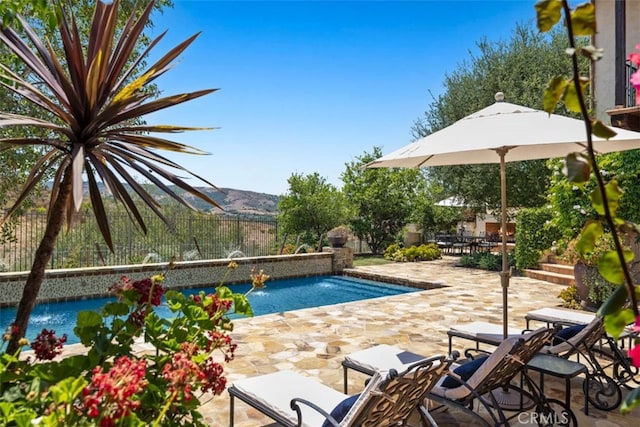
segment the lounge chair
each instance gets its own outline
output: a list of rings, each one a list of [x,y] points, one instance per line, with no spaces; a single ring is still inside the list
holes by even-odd
[[[555,328],[541,328],[539,330],[503,340],[493,352],[483,359],[477,359],[461,365],[451,365],[448,375],[442,377],[432,389],[427,398],[432,401],[449,406],[455,406],[475,417],[481,425],[509,425],[509,420],[518,414],[508,417],[494,396],[495,390],[509,389],[523,397],[521,402],[528,401],[532,404],[527,407],[521,406],[514,411],[518,413],[529,410],[547,418],[552,417],[567,419],[576,426],[575,416],[565,403],[552,399],[547,399],[536,384],[528,376],[524,367],[546,344],[550,343],[555,332]],[[392,346],[376,347],[348,356],[343,363],[344,368],[355,369],[364,373],[376,372],[384,367],[377,365],[375,355],[376,351],[382,356],[379,360],[388,362],[393,354],[403,354],[402,350]],[[473,408],[476,402],[486,410],[491,422],[479,414],[479,410]],[[521,372],[521,386],[515,384],[511,381]],[[358,356],[365,356],[360,364]]]
[[[284,426],[296,426],[317,427],[340,426],[387,427],[405,425],[413,412],[418,409],[423,422],[430,421],[429,416],[420,405],[428,393],[452,362],[441,356],[434,356],[409,366],[406,370],[400,373],[394,369],[376,372],[359,395],[351,396],[346,395],[303,375],[290,371],[282,371],[237,381],[228,389],[230,396],[230,427],[234,422],[234,401],[236,397]]]
[[[567,358],[574,356],[589,368],[583,385],[583,389],[588,402],[597,408],[603,410],[612,410],[618,407],[621,402],[622,396],[620,385],[625,385],[629,382],[639,383],[635,376],[638,371],[632,366],[628,357],[618,345],[617,341],[606,334],[602,318],[596,315],[591,322],[585,325],[570,325],[562,330],[554,339],[553,345],[545,346],[541,352]],[[588,405],[584,412],[588,414]]]

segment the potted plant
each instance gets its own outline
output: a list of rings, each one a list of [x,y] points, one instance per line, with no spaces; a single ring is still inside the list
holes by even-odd
[[[347,227],[343,226],[338,226],[330,230],[327,234],[327,239],[333,248],[340,248],[344,246],[348,240],[349,235],[349,231]]]
[[[604,233],[597,241],[593,252],[586,254],[582,254],[577,250],[576,246],[578,239],[572,240],[559,258],[574,265],[574,276],[576,289],[582,306],[589,309],[597,309],[602,302],[605,301],[614,288],[614,286],[605,280],[599,273],[597,267],[597,261],[600,257],[602,253],[613,249],[613,243],[610,235]]]

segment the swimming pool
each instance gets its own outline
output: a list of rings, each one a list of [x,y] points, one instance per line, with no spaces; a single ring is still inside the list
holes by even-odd
[[[318,276],[305,278],[273,280],[268,281],[265,288],[255,290],[249,294],[248,298],[255,316],[368,299],[419,291],[420,289],[341,276]],[[77,312],[85,310],[98,310],[112,298],[97,298],[76,301],[41,304],[34,308],[28,327],[27,338],[31,340],[44,328],[55,330],[57,337],[67,333],[68,344],[79,342],[73,331],[76,321]],[[15,318],[15,308],[1,308],[0,313],[0,327],[2,332]],[[251,283],[232,285],[231,289],[238,293],[246,293],[251,287]],[[160,317],[170,317],[173,313],[163,304],[155,309]],[[203,289],[206,293],[214,292],[215,287],[183,290],[184,294],[196,294]]]

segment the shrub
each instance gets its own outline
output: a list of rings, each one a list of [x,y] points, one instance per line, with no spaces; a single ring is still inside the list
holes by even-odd
[[[125,426],[140,427],[149,425],[178,426],[208,426],[198,409],[201,404],[200,398],[221,394],[226,388],[225,364],[233,360],[236,345],[229,334],[234,327],[228,314],[232,309],[238,314],[253,315],[245,295],[235,294],[221,283],[212,294],[201,293],[188,297],[177,291],[166,291],[166,302],[174,316],[170,319],[161,319],[154,310],[163,297],[162,274],[136,281],[124,277],[111,288],[118,299],[108,303],[99,311],[80,311],[74,332],[87,349],[86,353],[54,360],[61,352],[66,336],[56,337],[54,331],[44,329],[31,344],[35,358],[0,352],[0,392],[4,397],[0,414],[0,425],[13,426],[40,425]],[[157,350],[134,355],[133,343],[142,337]],[[251,273],[250,279],[255,288],[262,287],[269,276],[260,271]],[[11,327],[3,337],[5,344],[16,330]],[[231,261],[228,271],[237,266]],[[19,344],[27,345],[23,338]]]
[[[566,308],[577,309],[582,309],[580,302],[580,298],[577,289],[575,285],[570,285],[569,287],[565,288],[559,293],[558,297],[563,301],[562,306]]]
[[[419,246],[412,246],[408,248],[404,248],[400,245],[395,243],[388,246],[384,254],[385,259],[391,260],[396,262],[417,261],[428,261],[436,259],[440,259],[442,255],[441,251],[436,244],[432,243],[428,244],[423,244]]]
[[[552,215],[551,211],[546,208],[531,208],[520,210],[517,216],[516,242],[515,253],[516,269],[521,270],[537,266],[539,260],[543,251],[551,247],[555,241],[561,238],[561,234],[557,227],[551,223]]]
[[[458,262],[457,265],[461,267],[475,268],[492,271],[500,271],[502,268],[502,256],[500,253],[482,252],[475,252],[475,253],[462,256]],[[511,268],[515,263],[515,258],[512,252],[508,252],[508,264]]]

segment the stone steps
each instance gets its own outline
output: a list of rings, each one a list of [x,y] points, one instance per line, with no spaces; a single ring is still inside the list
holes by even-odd
[[[573,266],[555,263],[540,263],[540,269],[525,269],[524,274],[525,276],[565,286],[575,285],[575,282],[573,270]]]

